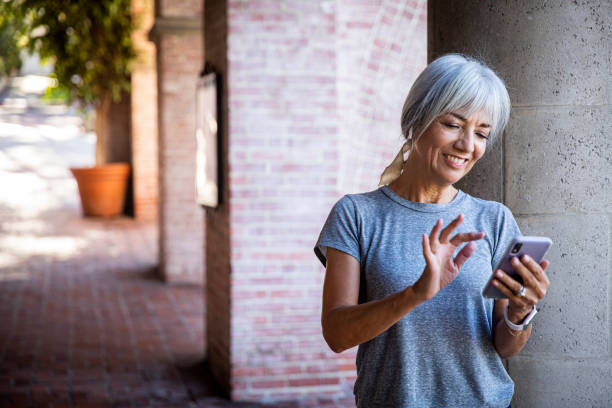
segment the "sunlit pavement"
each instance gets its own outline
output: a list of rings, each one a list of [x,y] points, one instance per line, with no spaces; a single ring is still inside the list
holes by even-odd
[[[81,119],[74,110],[61,106],[46,106],[38,100],[47,84],[47,78],[32,76],[14,79],[12,87],[0,95],[0,287],[0,407],[142,407],[153,406],[176,407],[203,407],[256,406],[252,404],[231,404],[220,397],[202,361],[204,356],[202,288],[191,286],[168,286],[156,279],[157,231],[155,224],[135,221],[129,218],[107,220],[82,218],[76,185],[68,167],[93,164],[94,135],[84,131]]]

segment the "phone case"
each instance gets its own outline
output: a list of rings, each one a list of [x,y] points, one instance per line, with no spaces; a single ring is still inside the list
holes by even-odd
[[[506,296],[491,284],[496,270],[501,269],[513,278],[522,284],[523,282],[521,276],[514,269],[510,261],[512,257],[520,257],[526,254],[539,263],[541,262],[553,242],[547,237],[527,236],[518,236],[512,240],[500,261],[493,270],[493,273],[482,291],[482,296],[489,298],[506,298]],[[514,253],[512,251],[516,244],[522,244],[521,249]]]

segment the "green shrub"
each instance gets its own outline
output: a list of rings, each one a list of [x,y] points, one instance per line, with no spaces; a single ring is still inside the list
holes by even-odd
[[[20,69],[22,64],[20,56],[19,36],[18,21],[14,20],[11,15],[0,12],[0,77],[11,75]]]
[[[130,11],[130,0],[0,0],[0,15],[18,29],[13,38],[22,38],[23,46],[31,52],[37,51],[42,59],[50,59],[54,61],[54,73],[58,82],[58,89],[67,94],[68,102],[77,101],[84,105],[90,104],[99,105],[108,95],[116,102],[120,101],[121,93],[130,89],[130,64],[134,57],[131,35],[133,28]]]
[[[69,104],[70,100],[70,90],[65,87],[60,86],[56,83],[54,85],[47,87],[43,96],[42,95],[42,100],[47,103],[52,104]]]

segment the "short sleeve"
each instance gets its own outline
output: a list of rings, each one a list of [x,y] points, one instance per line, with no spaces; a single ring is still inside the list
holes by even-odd
[[[324,225],[314,248],[314,252],[323,265],[326,266],[327,256],[327,247],[331,247],[346,253],[360,261],[359,230],[359,219],[357,209],[352,199],[347,195],[340,199],[333,207]]]
[[[504,254],[507,247],[514,238],[521,235],[521,232],[513,215],[509,209],[505,206],[501,205],[501,210],[499,213],[497,223],[497,231],[495,243],[495,247],[492,259],[492,269],[496,266]]]

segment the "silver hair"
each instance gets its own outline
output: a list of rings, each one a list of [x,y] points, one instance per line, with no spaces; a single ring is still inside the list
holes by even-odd
[[[402,135],[408,140],[410,131],[418,129],[418,134],[413,134],[413,142],[418,139],[421,135],[437,117],[461,109],[468,117],[484,109],[491,121],[491,130],[489,134],[489,142],[494,142],[503,131],[508,121],[511,107],[510,99],[504,83],[492,70],[483,63],[473,58],[459,54],[448,54],[438,58],[428,65],[424,71],[419,75],[411,88],[403,106],[401,120]]]

